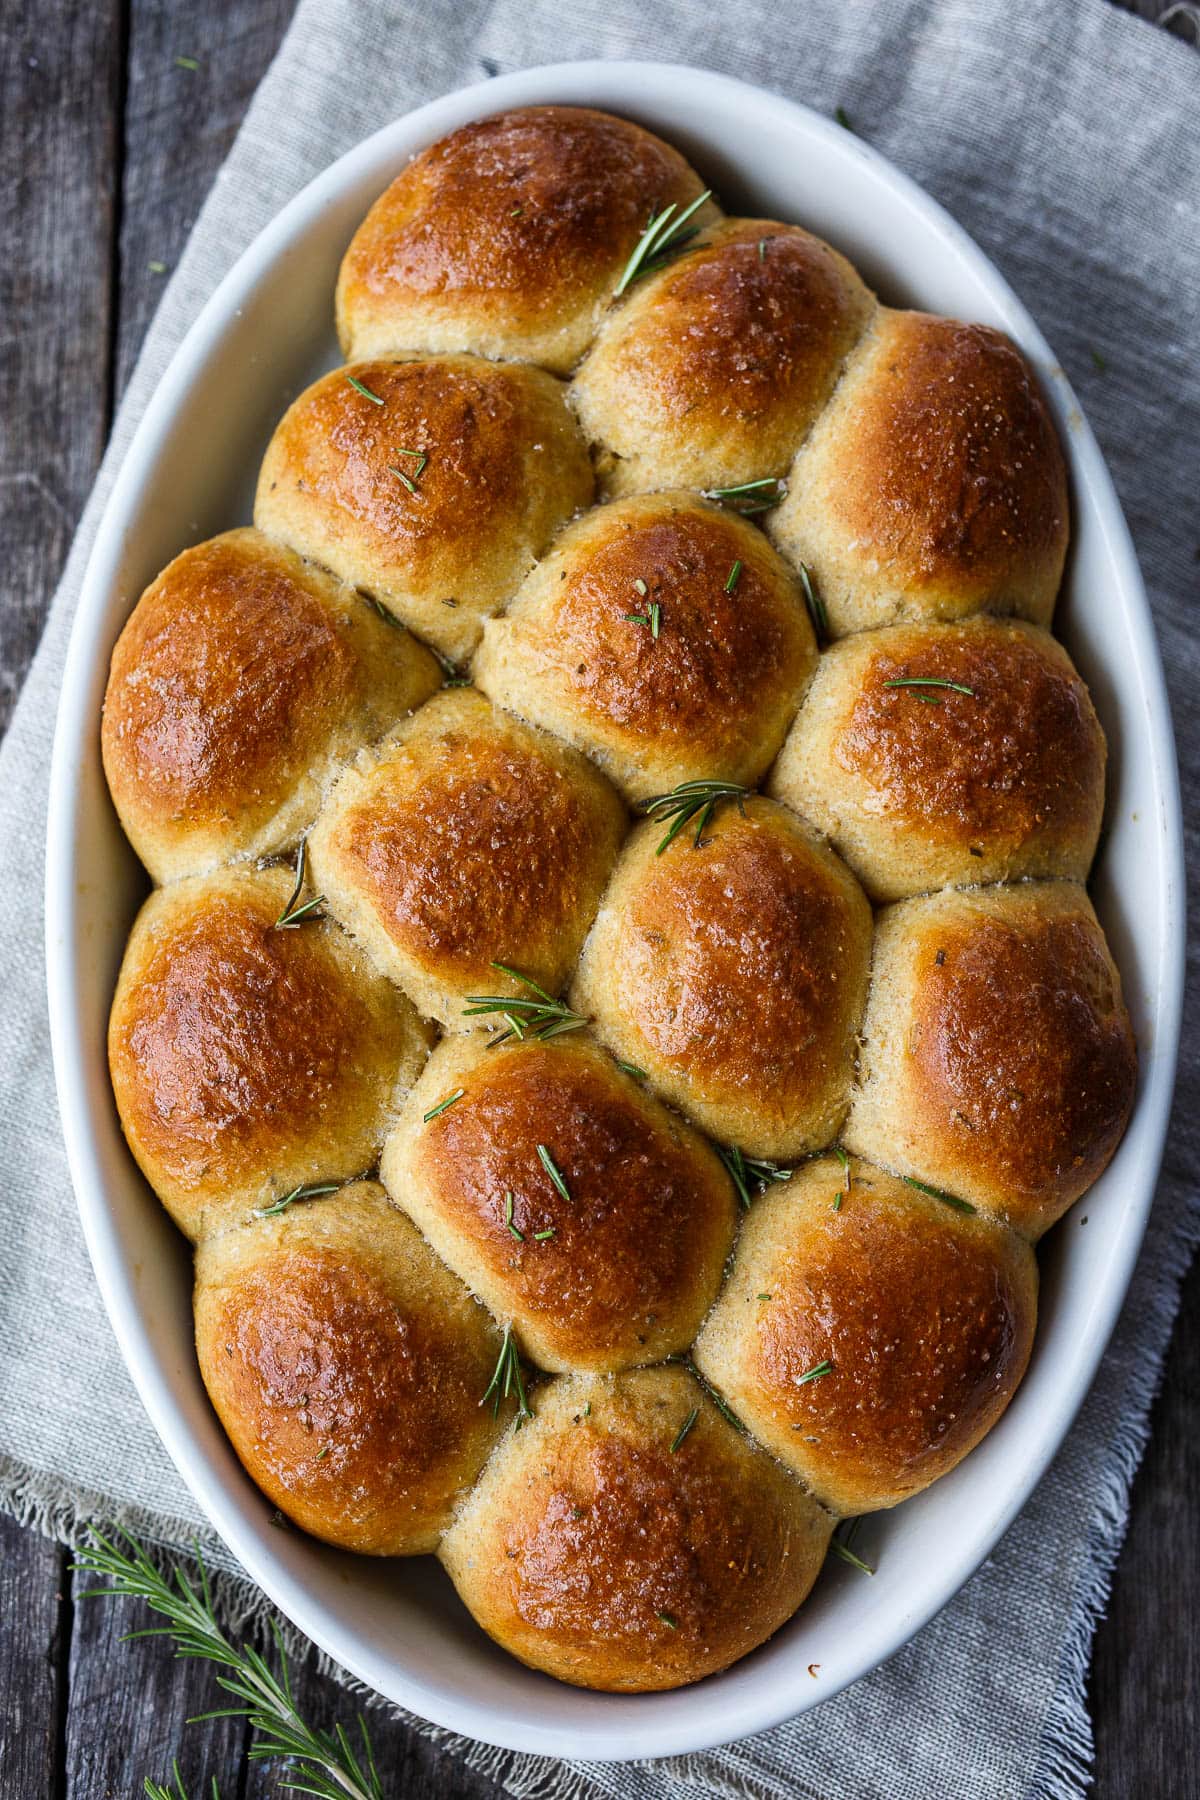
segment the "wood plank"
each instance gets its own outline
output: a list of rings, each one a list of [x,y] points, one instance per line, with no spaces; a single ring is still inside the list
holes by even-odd
[[[4,604],[0,611],[0,731],[8,717],[41,631],[42,621],[101,453],[109,422],[108,351],[111,324],[110,269],[115,220],[116,117],[122,50],[118,0],[59,6],[50,14],[40,0],[6,0],[0,43],[0,187],[4,252],[0,265],[0,492],[0,540],[5,546]]]
[[[65,1702],[65,1654],[70,1632],[69,1604],[64,1595],[65,1553],[58,1545],[5,1517],[0,1522],[0,1665],[0,1800],[22,1800],[55,1795],[59,1761],[59,1724]]]

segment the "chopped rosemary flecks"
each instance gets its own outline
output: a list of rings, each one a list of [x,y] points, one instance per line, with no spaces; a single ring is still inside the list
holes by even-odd
[[[670,1629],[674,1630],[678,1629],[678,1621],[671,1615],[665,1612],[659,1612],[657,1615],[658,1620]]]
[[[670,1453],[674,1454],[678,1451],[699,1417],[699,1407],[694,1407],[686,1417],[670,1446]]]
[[[463,1012],[464,1017],[500,1015],[508,1028],[490,1041],[494,1047],[512,1038],[523,1039],[529,1037],[543,1040],[561,1033],[581,1028],[589,1022],[587,1017],[573,1012],[564,1002],[555,999],[530,977],[513,968],[495,961],[490,965],[530,989],[534,998],[506,996],[468,996]]]
[[[702,205],[711,197],[711,190],[704,190],[683,212],[678,212],[677,203],[672,203],[652,217],[632,253],[615,289],[615,296],[621,296],[633,282],[659,269],[684,249],[699,233],[700,226],[689,226],[689,222]]]
[[[758,1301],[769,1301],[772,1297],[771,1293],[767,1292],[759,1292],[756,1297]]]
[[[346,373],[345,379],[354,390],[377,406],[383,406],[386,402],[352,374]]]
[[[428,463],[429,458],[427,453],[410,449],[400,448],[395,451],[396,455],[414,461],[416,465],[411,475],[394,465],[387,465],[388,471],[398,478],[408,491],[414,494],[418,492],[416,484]]]
[[[798,1386],[819,1380],[834,1371],[831,1361],[825,1360],[815,1365],[798,1378],[796,1384]]]
[[[373,595],[358,588],[357,594],[383,622],[395,629],[401,630],[405,629],[401,620]]]
[[[650,604],[646,613],[630,613],[623,615],[625,621],[648,627],[654,641],[658,640],[660,634],[661,620],[661,610],[660,603],[656,601]]]
[[[423,1114],[423,1123],[429,1123],[456,1103],[465,1094],[465,1089],[460,1087],[428,1111]]]
[[[765,261],[767,240],[763,239],[758,239],[758,257],[760,262]]]
[[[344,1185],[340,1182],[318,1184],[301,1184],[267,1207],[254,1209],[253,1216],[261,1219],[280,1215],[286,1211],[295,1203],[329,1194],[337,1191]]]
[[[1106,359],[1095,346],[1089,346],[1090,353],[1094,366],[1099,373],[1106,373],[1108,369],[1108,364]]]
[[[783,498],[786,488],[784,481],[778,478],[762,478],[756,480],[728,487],[722,487],[700,490],[703,497],[728,507],[744,516],[752,516],[772,508]]]
[[[571,1196],[563,1176],[556,1164],[546,1144],[538,1143],[537,1148],[538,1157],[556,1190],[563,1199],[570,1203]]]
[[[848,131],[853,132],[854,128],[846,111],[840,104],[835,110],[835,119],[838,124]]]
[[[976,697],[974,688],[948,679],[928,677],[906,677],[890,679],[883,684],[886,689],[913,689],[918,690],[937,689],[948,690],[969,697]]]
[[[298,848],[295,866],[295,880],[293,889],[286,905],[274,923],[274,929],[297,929],[304,921],[324,916],[319,910],[324,905],[324,897],[318,895],[300,905],[300,899],[307,877],[307,838],[302,838]]]
[[[147,263],[148,272],[157,275],[161,275],[167,273],[167,264],[157,260],[153,260]]]
[[[804,599],[813,627],[819,645],[823,645],[829,635],[828,615],[824,603],[816,589],[811,572],[806,563],[800,561],[798,570]]]
[[[735,1147],[718,1147],[718,1154],[733,1182],[739,1201],[743,1208],[749,1208],[753,1197],[763,1192],[770,1182],[786,1182],[792,1174],[791,1168],[781,1166],[766,1160],[747,1157],[739,1148]]]
[[[936,1199],[957,1210],[971,1214],[976,1212],[976,1207],[968,1202],[915,1178],[904,1176],[903,1179],[906,1184],[928,1197]]]
[[[693,844],[699,849],[705,830],[719,801],[735,799],[740,813],[745,816],[744,799],[750,790],[740,784],[716,781],[691,781],[680,784],[668,793],[654,797],[642,803],[642,809],[647,817],[673,821],[657,848],[656,855],[661,855],[693,818],[699,817]]]
[[[533,1234],[534,1241],[545,1241],[552,1238],[556,1235],[556,1229],[552,1226]]]
[[[175,66],[189,72],[197,72],[200,67],[199,60],[191,56],[179,55],[174,58]]]
[[[512,1326],[505,1327],[500,1353],[492,1378],[479,1404],[484,1405],[491,1398],[493,1418],[497,1416],[501,1402],[511,1394],[515,1396],[517,1403],[516,1425],[518,1430],[532,1415],[526,1395],[519,1353],[512,1332]]]
[[[733,562],[724,585],[724,591],[730,595],[734,592],[742,575],[743,565],[742,560],[738,559]]]
[[[842,1528],[830,1538],[830,1549],[844,1561],[868,1576],[873,1576],[876,1572],[875,1568],[856,1555],[850,1548],[850,1539],[857,1524],[858,1520],[850,1520],[847,1525],[843,1535],[838,1535]]]
[[[504,1197],[505,1205],[505,1224],[510,1234],[518,1241],[524,1242],[524,1232],[515,1225],[513,1216],[514,1202],[514,1195],[512,1190],[507,1190]]]
[[[317,1453],[314,1460],[317,1462],[323,1461],[329,1454],[331,1446],[325,1443]]]
[[[636,1080],[644,1082],[647,1078],[646,1072],[639,1067],[616,1058],[618,1068]]]

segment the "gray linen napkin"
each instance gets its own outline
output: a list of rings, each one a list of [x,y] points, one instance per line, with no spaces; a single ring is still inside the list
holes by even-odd
[[[122,1517],[157,1543],[181,1545],[197,1531],[217,1566],[229,1568],[144,1418],[103,1315],[81,1240],[57,1123],[43,995],[41,909],[46,770],[65,642],[99,512],[138,418],[184,330],[238,252],[304,182],[366,133],[436,93],[499,71],[562,58],[633,55],[699,63],[735,73],[829,111],[842,105],[860,131],[943,200],[1001,266],[1037,316],[1079,388],[1112,467],[1141,553],[1171,681],[1193,846],[1200,788],[1199,656],[1188,613],[1200,564],[1192,482],[1200,417],[1200,297],[1195,260],[1200,234],[1200,60],[1193,50],[1098,0],[873,0],[816,0],[792,9],[761,0],[718,11],[695,0],[426,0],[303,0],[282,52],[263,83],[150,331],[0,760],[0,990],[5,994],[5,1080],[0,1097],[0,1505],[70,1541],[89,1518]],[[1050,1473],[992,1558],[940,1617],[884,1668],[801,1721],[713,1754],[628,1767],[567,1765],[456,1743],[460,1753],[520,1795],[658,1800],[687,1793],[849,1800],[1076,1795],[1084,1789],[1091,1738],[1083,1691],[1090,1641],[1114,1562],[1186,1260],[1200,1227],[1194,1189],[1200,1033],[1186,1039],[1177,1117],[1157,1206],[1125,1314],[1088,1403]]]

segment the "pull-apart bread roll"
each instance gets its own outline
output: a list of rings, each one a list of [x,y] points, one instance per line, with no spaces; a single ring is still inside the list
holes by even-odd
[[[711,1147],[649,1095],[588,1037],[579,1033],[491,1045],[478,1034],[444,1039],[411,1094],[382,1158],[382,1180],[440,1255],[500,1319],[514,1321],[520,1343],[537,1363],[550,1370],[609,1369],[650,1362],[689,1347],[717,1292],[735,1228],[736,1201],[730,1179]]]
[[[752,785],[773,761],[816,663],[815,641],[798,579],[752,524],[690,495],[677,493],[628,499],[589,512],[568,529],[525,582],[505,616],[488,622],[474,665],[475,680],[492,699],[582,748],[636,801],[687,780],[706,777]]]
[[[812,1162],[754,1203],[742,1229],[732,1274],[695,1348],[696,1363],[758,1439],[800,1477],[813,1494],[836,1513],[851,1515],[894,1505],[950,1471],[996,1423],[1025,1373],[1036,1322],[1037,1266],[1030,1246],[1000,1224],[929,1195],[867,1164],[825,1158]]]
[[[417,155],[374,205],[352,240],[341,268],[337,292],[338,331],[347,357],[373,356],[388,350],[473,351],[484,356],[533,362],[566,374],[582,355],[648,221],[671,203],[682,210],[702,194],[700,179],[676,150],[630,121],[582,108],[543,106],[512,110],[466,125]],[[708,202],[692,219],[704,224],[718,215]]]
[[[788,810],[762,798],[722,801],[708,820],[678,833],[668,845],[662,822],[650,820],[630,836],[583,952],[571,997],[577,1011],[594,1017],[597,1030],[617,1055],[645,1071],[652,1084],[714,1136],[755,1157],[790,1159],[829,1144],[846,1113],[870,959],[872,922],[868,902],[848,869]]]
[[[592,498],[593,477],[586,447],[567,408],[562,385],[541,370],[460,357],[366,361],[328,374],[299,396],[276,429],[261,467],[255,506],[255,524],[362,590],[454,660],[468,655],[478,640],[481,621],[507,602],[560,527]]]
[[[846,1145],[863,1156],[1006,1218],[1015,1229],[1032,1238],[1047,1230],[1102,1173],[1122,1136],[1131,1109],[1136,1076],[1135,1046],[1117,971],[1085,891],[1074,883],[1052,882],[969,892],[948,892],[900,903],[881,915],[877,927],[872,985],[863,1032],[860,1085],[844,1134]]]
[[[831,401],[794,461],[782,503],[767,517],[768,530],[785,555],[812,570],[834,637],[877,625],[924,619],[955,619],[981,610],[1016,615],[1048,626],[1060,582],[1068,537],[1068,501],[1064,460],[1050,414],[1026,358],[1004,335],[988,327],[923,314],[880,309]]]
[[[115,646],[104,706],[102,748],[107,780],[124,829],[150,872],[160,882],[212,869],[222,861],[275,854],[291,846],[313,820],[327,779],[359,746],[377,739],[441,685],[440,670],[429,651],[374,612],[354,591],[253,529],[229,532],[183,552],[146,589]]]
[[[296,1202],[283,1213],[203,1241],[196,1258],[195,1329],[200,1370],[216,1411],[246,1469],[265,1494],[296,1524],[330,1543],[363,1553],[392,1556],[433,1551],[461,1493],[473,1482],[504,1426],[481,1402],[497,1360],[501,1336],[483,1311],[373,1182],[361,1182],[325,1198]]]
[[[240,1222],[302,1185],[349,1179],[374,1163],[393,1116],[393,1103],[413,1081],[426,1055],[427,1033],[408,1002],[331,921],[310,914],[297,926],[280,925],[294,884],[289,869],[188,878],[152,894],[137,918],[126,949],[110,1019],[108,1045],[111,1076],[125,1136],[146,1178],[182,1230],[193,1239]]]
[[[728,1422],[685,1369],[668,1367],[610,1376],[556,1379],[536,1393],[532,1423],[505,1438],[441,1544],[440,1555],[465,1603],[485,1630],[520,1660],[568,1682],[609,1691],[651,1691],[679,1686],[725,1668],[769,1638],[800,1606],[820,1569],[834,1522],[774,1460]]]
[[[791,461],[832,392],[847,355],[865,328],[876,303],[850,264],[827,244],[798,227],[757,220],[729,219],[703,232],[701,242],[632,288],[629,299],[610,314],[572,386],[572,397],[588,439],[601,446],[600,474],[609,492],[620,494],[679,486],[722,488],[786,475]]]
[[[520,982],[492,965],[505,964],[557,994],[574,963],[625,830],[626,815],[616,792],[584,758],[551,738],[495,710],[475,691],[452,690],[438,695],[408,721],[380,758],[347,771],[335,786],[310,838],[313,881],[339,919],[364,943],[380,967],[408,992],[420,1010],[450,1029],[464,1029],[463,1009],[471,996],[523,992]]]
[[[890,901],[935,888],[1042,877],[1085,878],[1095,851],[1104,804],[1105,742],[1090,697],[1064,649],[1046,633],[1025,623],[980,617],[962,623],[901,626],[858,634],[829,648],[771,775],[770,790],[827,834],[876,901]]]

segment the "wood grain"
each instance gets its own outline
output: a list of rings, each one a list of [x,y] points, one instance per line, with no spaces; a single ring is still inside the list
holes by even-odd
[[[165,280],[150,264],[173,266],[237,125],[290,17],[292,0],[224,0],[220,10],[184,0],[62,0],[51,10],[27,0],[6,0],[0,43],[0,187],[5,254],[0,269],[5,325],[0,335],[0,525],[8,575],[0,595],[0,729],[19,688],[110,422]],[[128,1603],[83,1601],[65,1551],[0,1518],[0,1800],[99,1800],[140,1795],[146,1774],[165,1780],[177,1754],[189,1794],[200,1796],[215,1775],[224,1800],[261,1800],[277,1791],[278,1769],[246,1762],[247,1733],[232,1721],[187,1727],[185,1718],[218,1702],[210,1669],[175,1662],[161,1640],[120,1644],[119,1635],[150,1620]],[[1200,1436],[1194,1429],[1194,1396],[1200,1384],[1200,1275],[1189,1280],[1108,1613],[1097,1638],[1091,1685],[1097,1740],[1096,1800],[1185,1800],[1200,1793],[1200,1749],[1190,1709],[1200,1681],[1200,1550],[1193,1499],[1200,1487]],[[372,1711],[371,1727],[386,1792],[411,1800],[483,1800],[497,1792],[391,1716]],[[354,1699],[306,1666],[293,1671],[300,1709],[318,1724],[353,1718]],[[1170,0],[1117,0],[1150,19],[1160,16]],[[198,70],[179,68],[176,56],[196,58]],[[1180,16],[1173,29],[1186,38],[1192,27]]]

